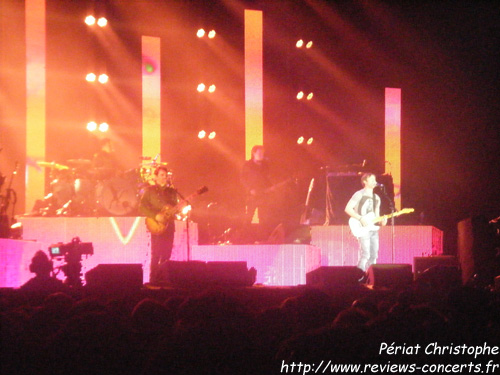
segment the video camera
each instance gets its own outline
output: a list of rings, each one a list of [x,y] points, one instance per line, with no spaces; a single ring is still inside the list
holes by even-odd
[[[79,237],[74,237],[71,242],[64,244],[61,242],[49,246],[49,251],[51,258],[66,256],[73,257],[71,256],[79,257],[82,255],[93,255],[94,252],[92,243],[88,242],[86,243],[80,241]]]

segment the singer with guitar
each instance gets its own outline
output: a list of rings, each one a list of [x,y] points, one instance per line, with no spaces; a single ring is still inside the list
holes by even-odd
[[[379,244],[379,226],[373,224],[369,217],[373,216],[377,217],[380,216],[380,209],[381,201],[380,196],[374,193],[374,189],[377,185],[376,176],[372,173],[364,173],[361,178],[363,189],[355,192],[345,207],[345,212],[354,220],[358,221],[362,227],[369,229],[362,232],[358,239],[360,245],[359,250],[358,262],[357,267],[366,272],[370,265],[375,264],[378,258]],[[385,217],[379,221],[380,225],[387,225],[387,220]]]
[[[160,265],[169,260],[172,252],[175,229],[174,215],[168,215],[168,211],[170,207],[175,207],[179,202],[179,196],[176,189],[172,185],[170,175],[166,166],[160,166],[154,171],[155,179],[155,185],[148,186],[141,197],[139,209],[140,213],[146,217],[147,222],[157,223],[163,229],[156,231],[151,231],[151,254],[150,283],[154,285],[159,283],[159,277]]]

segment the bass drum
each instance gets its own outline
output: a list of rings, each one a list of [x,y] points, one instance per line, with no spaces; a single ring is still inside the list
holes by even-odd
[[[56,209],[60,208],[70,200],[74,198],[74,187],[72,182],[56,179],[50,183],[50,190],[52,194],[54,204]]]
[[[139,200],[137,188],[137,182],[129,175],[125,174],[103,182],[98,190],[98,203],[103,210],[108,213],[115,216],[126,216],[131,215],[136,216],[138,207]]]

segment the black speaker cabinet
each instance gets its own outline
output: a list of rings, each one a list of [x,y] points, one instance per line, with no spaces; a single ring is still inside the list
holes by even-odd
[[[353,266],[322,266],[306,274],[306,284],[312,286],[320,288],[325,288],[349,286],[357,285],[365,273],[357,267]]]
[[[184,287],[196,286],[206,282],[206,262],[200,261],[168,261],[161,265],[160,269],[159,282],[162,284],[166,284]]]
[[[191,261],[170,261],[162,265],[160,273],[160,282],[181,287],[198,287],[208,285],[241,286],[250,286],[254,284],[256,275],[247,269],[247,262],[243,261],[239,262],[213,262]]]
[[[255,281],[249,273],[246,261],[222,262],[212,261],[214,262],[207,262],[207,277],[209,282],[222,285],[247,286],[251,286]]]
[[[368,276],[367,283],[375,287],[384,287],[394,289],[404,288],[413,282],[412,266],[409,264],[375,264],[370,266],[367,272]]]
[[[433,267],[454,267],[459,270],[459,262],[455,256],[430,256],[428,257],[414,257],[414,275],[416,279],[425,271]]]
[[[493,222],[499,214],[498,210],[494,210],[495,212],[486,213],[463,220],[457,224],[458,234],[458,258],[461,264],[462,277],[463,283],[467,283],[473,279],[482,286],[487,286],[493,284],[494,278],[500,274],[500,260],[497,254],[497,249],[500,245],[500,238],[497,231],[500,230],[499,223]]]
[[[90,288],[111,289],[119,289],[123,290],[134,289],[140,289],[143,285],[143,273],[142,264],[100,264],[85,274],[86,286]]]

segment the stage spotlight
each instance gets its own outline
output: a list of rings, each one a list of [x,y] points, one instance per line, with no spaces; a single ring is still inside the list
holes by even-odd
[[[102,84],[104,84],[108,82],[109,78],[107,74],[100,74],[98,78],[98,81]]]
[[[304,137],[302,136],[300,136],[297,141],[297,144],[303,144],[304,140]]]
[[[208,34],[208,38],[211,39],[213,39],[216,35],[216,34],[215,30],[211,30]]]
[[[205,30],[204,29],[200,29],[196,32],[198,33],[196,34],[198,38],[202,38],[205,34]]]
[[[12,224],[10,228],[10,238],[13,239],[22,239],[23,231],[23,226],[21,222],[17,222],[13,224]]]
[[[186,215],[191,211],[192,207],[191,205],[188,205],[184,207],[181,212],[183,214],[181,215]]]
[[[105,122],[104,122],[99,125],[99,131],[102,132],[107,132],[109,129],[109,125]]]
[[[88,122],[86,127],[88,131],[92,132],[97,130],[97,123],[95,121],[92,121]]]
[[[86,76],[86,81],[91,82],[95,82],[96,78],[96,74],[92,73],[88,73]]]
[[[314,140],[313,137],[311,137],[307,140],[307,144],[310,145],[312,144]]]
[[[212,93],[216,90],[216,86],[213,84],[209,86],[208,91],[208,92]]]
[[[313,98],[314,94],[312,92],[307,95],[307,100],[311,100]]]
[[[203,130],[201,130],[198,134],[198,138],[201,139],[205,138],[206,134],[207,133]]]
[[[151,74],[155,71],[155,67],[153,63],[149,62],[146,62],[144,65],[144,69],[146,73]]]
[[[201,83],[197,86],[197,91],[201,93],[202,92],[204,91],[206,87],[205,84]]]
[[[313,42],[311,41],[310,41],[306,44],[306,48],[309,49],[313,46]]]
[[[90,15],[85,18],[85,23],[89,26],[91,26],[95,24],[96,22],[96,20],[94,16]]]
[[[296,47],[298,48],[302,48],[304,44],[304,41],[301,39],[296,42]]]
[[[303,99],[304,95],[304,93],[305,92],[301,91],[297,93],[297,99],[299,100]]]
[[[214,132],[213,130],[208,136],[209,139],[211,140],[215,138],[216,134],[215,130]]]
[[[176,219],[179,220],[184,221],[188,219],[188,215],[191,210],[192,210],[192,206],[191,205],[187,205],[182,208],[182,211],[175,215]]]
[[[100,17],[97,22],[97,25],[101,27],[105,27],[106,26],[108,22],[106,18],[102,17]]]

